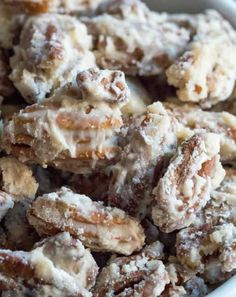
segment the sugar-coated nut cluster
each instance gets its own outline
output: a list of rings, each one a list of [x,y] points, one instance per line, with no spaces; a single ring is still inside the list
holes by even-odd
[[[73,17],[65,15],[49,14],[44,15],[29,17],[24,25],[20,38],[20,42],[18,46],[14,48],[14,55],[11,59],[11,66],[13,70],[11,74],[11,79],[16,87],[27,102],[37,102],[52,94],[52,92],[75,79],[76,74],[81,71],[95,65],[94,56],[90,50],[91,44],[91,36],[88,36],[86,26]]]
[[[207,111],[203,110],[197,106],[185,104],[180,104],[175,102],[171,101],[164,104],[165,108],[175,117],[176,117],[180,124],[178,130],[178,138],[182,140],[194,133],[198,131],[203,129],[216,134],[220,135],[220,151],[221,159],[225,162],[234,160],[236,155],[236,116],[229,112],[223,111],[219,112]]]
[[[212,283],[217,283],[229,277],[229,274],[234,274],[236,266],[234,261],[235,257],[236,241],[236,229],[234,225],[230,223],[225,223],[225,224],[214,226],[213,228],[203,227],[198,229],[194,227],[187,228],[180,231],[177,236],[177,255],[180,262],[185,266],[191,269],[196,270],[201,273],[205,274],[205,278]]]
[[[234,54],[236,47],[235,39],[236,35],[234,30],[227,21],[222,18],[219,14],[214,11],[208,10],[205,15],[200,14],[191,20],[189,26],[193,27],[195,33],[185,52],[166,72],[169,84],[173,85],[178,89],[177,94],[180,100],[191,102],[197,102],[206,107],[213,105],[220,101],[225,100],[231,95],[234,87],[236,75],[236,60]],[[185,22],[189,23],[189,17],[187,17]],[[185,19],[183,15],[182,21]]]
[[[236,77],[236,31],[218,12],[210,10],[194,15],[153,12],[141,0],[2,0],[0,4],[0,254],[0,296],[5,297],[15,296],[54,297],[204,297],[216,287],[236,273],[236,92],[234,88]]]
[[[91,73],[97,70],[88,70],[79,74],[77,78],[77,82],[79,86],[77,91],[81,90],[84,97],[80,100],[67,95],[67,93],[59,94],[45,101],[29,106],[22,110],[17,114],[5,125],[2,142],[3,146],[7,152],[19,158],[20,160],[43,165],[52,165],[56,167],[76,173],[89,172],[95,168],[101,168],[106,166],[115,159],[120,150],[117,144],[118,134],[123,123],[119,102],[119,96],[125,96],[126,90],[126,86],[124,78],[119,72],[113,71],[101,71],[100,75],[107,81],[105,88],[114,89],[113,80],[108,80],[114,76],[119,76],[118,87],[117,96],[115,101],[113,91],[111,93],[112,99],[107,101],[105,96],[103,100],[102,94],[108,91],[101,87],[98,93],[90,93],[87,89],[87,85],[90,80],[95,84],[99,83],[100,77],[92,78]],[[88,98],[84,95],[88,94]]]
[[[172,159],[166,171],[163,176],[159,181],[157,186],[152,190],[155,197],[155,203],[152,210],[152,218],[162,231],[169,232],[186,227],[194,222],[196,215],[200,209],[202,209],[210,198],[210,194],[212,190],[219,186],[224,177],[224,171],[219,160],[219,137],[215,134],[206,133],[202,134],[196,134],[179,147],[176,154]]]
[[[134,219],[125,214],[125,212],[117,208],[105,207],[101,203],[92,201],[88,196],[76,194],[66,188],[62,188],[60,191],[39,197],[33,202],[31,207],[28,211],[28,219],[30,223],[37,231],[40,235],[52,235],[60,231],[69,231],[73,236],[77,237],[87,246],[96,251],[109,251],[129,255],[135,251],[140,250],[144,243],[144,233],[140,224]]]
[[[143,75],[145,76],[158,74],[168,67],[184,49],[189,41],[190,36],[188,30],[173,21],[169,22],[166,14],[160,14],[152,12],[142,3],[138,1],[133,1],[121,0],[121,4],[117,5],[117,1],[113,1],[105,7],[107,9],[101,11],[101,14],[92,18],[85,18],[84,21],[87,25],[90,33],[94,36],[95,42],[95,54],[98,65],[104,68],[113,69],[119,69],[130,75]]]
[[[117,296],[121,297],[130,296],[138,296],[151,297],[158,296],[164,289],[165,285],[169,283],[169,279],[168,274],[161,260],[163,257],[163,246],[159,241],[147,246],[138,254],[128,257],[119,257],[111,260],[106,267],[103,268],[98,277],[93,293],[95,297],[100,297]]]
[[[0,250],[0,266],[1,278],[0,287],[1,291],[10,291],[19,292],[23,291],[26,295],[30,291],[38,296],[49,294],[59,291],[55,296],[83,296],[87,297],[91,296],[89,289],[94,285],[98,269],[96,263],[89,250],[85,249],[82,244],[78,239],[74,239],[70,234],[65,232],[41,241],[29,252],[5,250]]]
[[[152,199],[151,193],[153,188],[153,183],[157,169],[161,172],[168,157],[174,153],[177,145],[176,130],[176,120],[168,114],[160,102],[151,105],[147,107],[147,111],[142,115],[137,117],[134,122],[129,128],[129,143],[124,147],[121,159],[112,169],[112,176],[109,188],[108,200],[111,205],[124,209],[132,215],[143,219],[150,211],[150,206]]]

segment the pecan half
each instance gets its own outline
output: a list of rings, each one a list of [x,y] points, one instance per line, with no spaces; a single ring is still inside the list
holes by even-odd
[[[66,188],[63,188],[59,191],[54,193],[46,194],[38,198],[33,202],[31,207],[28,212],[28,217],[30,224],[34,226],[38,233],[42,235],[52,235],[62,231],[67,231],[74,236],[78,238],[87,246],[96,251],[108,251],[120,253],[125,255],[129,255],[135,251],[140,250],[144,243],[144,233],[142,227],[135,219],[130,217],[124,212],[116,208],[107,207],[103,206],[101,202],[93,202],[88,196],[76,194]]]
[[[160,180],[157,186],[153,191],[155,198],[155,203],[152,210],[152,217],[154,221],[159,227],[163,231],[167,233],[190,225],[195,220],[197,212],[202,209],[210,198],[210,192],[220,184],[224,176],[224,171],[219,161],[219,137],[215,134],[205,133],[195,135],[185,142],[179,147],[178,151],[171,161],[164,175]]]
[[[30,292],[34,295],[47,296],[55,296],[54,293],[59,290],[62,297],[71,296],[75,297],[78,296],[90,297],[91,295],[88,290],[94,285],[98,269],[95,261],[89,251],[85,249],[79,240],[73,238],[67,233],[62,233],[52,237],[48,238],[40,242],[29,252],[5,250],[0,250],[0,286],[1,292]]]
[[[116,104],[93,100],[79,100],[70,95],[64,95],[60,94],[50,99],[27,107],[13,116],[12,120],[5,123],[4,127],[2,143],[7,153],[11,154],[23,161],[39,164],[44,166],[51,165],[67,171],[78,173],[88,173],[93,172],[95,168],[103,168],[114,162],[120,150],[117,141],[117,135],[123,123],[119,106]],[[72,91],[68,90],[69,94]]]

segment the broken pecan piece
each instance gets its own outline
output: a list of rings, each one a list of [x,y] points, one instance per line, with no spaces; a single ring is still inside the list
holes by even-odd
[[[201,228],[191,227],[181,230],[177,235],[177,240],[176,244],[177,248],[177,257],[183,266],[198,272],[201,272],[210,283],[217,283],[230,277],[234,273],[236,268],[236,227],[230,223],[227,223],[211,227],[209,226],[202,226]]]
[[[168,274],[163,264],[160,260],[163,256],[163,245],[158,241],[146,247],[139,253],[129,257],[119,257],[111,260],[106,267],[102,269],[98,277],[95,287],[93,291],[94,297],[111,297],[115,296],[124,297],[140,296],[147,297],[157,297],[164,289],[169,282]]]

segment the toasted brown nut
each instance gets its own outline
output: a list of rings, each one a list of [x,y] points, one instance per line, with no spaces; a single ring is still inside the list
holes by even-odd
[[[62,233],[52,237],[48,238],[40,242],[29,252],[5,250],[0,250],[0,286],[1,292],[7,291],[8,293],[19,292],[30,292],[39,296],[55,296],[54,293],[59,290],[61,296],[65,297],[70,296],[74,297],[79,296],[90,297],[91,295],[88,290],[94,285],[98,269],[95,261],[89,251],[85,249],[79,240],[73,238],[67,233]]]
[[[116,208],[104,207],[100,202],[93,202],[88,196],[76,194],[66,188],[63,188],[59,191],[54,193],[46,194],[38,198],[33,202],[31,207],[28,212],[28,217],[30,224],[32,224],[39,234],[44,235],[52,235],[62,231],[67,231],[74,236],[78,238],[87,246],[96,251],[103,251],[120,253],[125,255],[129,255],[135,251],[140,250],[144,243],[144,233],[142,227],[135,219],[130,217],[124,212]]]
[[[164,175],[160,180],[157,186],[153,191],[155,198],[155,204],[152,210],[152,217],[154,221],[159,227],[163,231],[167,233],[190,225],[195,220],[197,212],[202,209],[210,198],[210,193],[214,188],[218,187],[223,178],[225,173],[219,161],[219,137],[215,134],[205,133],[195,135],[188,140],[180,147],[170,163]]]
[[[146,246],[139,254],[127,257],[116,258],[110,261],[108,265],[104,267],[98,277],[93,293],[95,297],[111,297],[115,296],[124,297],[140,296],[147,297],[157,297],[164,290],[165,286],[169,281],[168,275],[163,264],[160,260],[163,256],[162,249],[164,248],[160,242],[156,242],[148,246]]]

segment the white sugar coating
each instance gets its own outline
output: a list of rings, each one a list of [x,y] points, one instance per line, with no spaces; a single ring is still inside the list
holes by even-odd
[[[132,75],[153,75],[161,73],[183,50],[186,46],[190,37],[189,31],[185,28],[177,23],[168,20],[168,14],[161,14],[150,11],[147,7],[144,8],[142,3],[138,1],[122,1],[119,9],[116,2],[112,1],[104,10],[100,15],[90,18],[83,19],[91,32],[98,41],[96,44],[95,53],[97,59],[97,63],[104,68],[113,69],[118,69]],[[125,52],[118,44],[124,45],[126,49]]]
[[[226,244],[226,245],[231,243],[233,238],[236,242],[236,227],[232,224],[225,224],[221,226],[220,226],[210,235],[210,239],[218,244],[222,243]]]
[[[90,50],[91,44],[91,36],[88,35],[86,27],[75,18],[67,15],[48,14],[41,14],[41,15],[28,18],[21,33],[20,44],[14,49],[15,54],[11,59],[11,64],[13,71],[11,75],[11,79],[16,87],[28,103],[36,102],[45,99],[47,95],[52,93],[74,79],[78,72],[95,65],[94,56]]]
[[[179,134],[180,140],[188,138],[188,135],[202,129],[217,134],[220,138],[220,153],[222,161],[229,161],[234,159],[236,155],[236,142],[234,138],[235,129],[236,123],[236,117],[228,112],[218,112],[202,110],[201,108],[188,104],[180,104],[176,102],[176,100],[171,99],[170,102],[164,103],[165,108],[174,116],[180,121]]]
[[[56,293],[59,289],[62,295],[67,292],[67,294],[72,295],[80,294],[87,297],[92,296],[88,291],[94,284],[98,268],[95,261],[89,251],[85,249],[79,240],[74,239],[67,233],[60,233],[53,237],[48,238],[38,243],[32,251],[28,252],[1,250],[2,257],[0,257],[0,262],[3,261],[2,265],[12,265],[14,270],[14,262],[10,262],[7,264],[8,259],[7,257],[18,260],[20,264],[27,266],[23,269],[28,269],[32,271],[31,279],[24,279],[24,274],[18,281],[22,288],[24,288],[25,284],[27,289],[27,283],[31,285],[33,290],[34,290],[40,294],[41,290],[53,294],[55,289]],[[36,285],[38,280],[40,280],[41,286]],[[11,273],[7,276],[11,281]],[[19,271],[19,276],[21,276],[22,271]],[[2,273],[4,274],[4,269]]]
[[[220,148],[219,143],[219,136],[212,133],[200,133],[193,136],[179,147],[176,154],[172,159],[164,175],[153,190],[153,194],[155,195],[156,203],[153,207],[152,212],[152,216],[155,223],[166,232],[170,232],[188,226],[193,223],[196,217],[196,213],[204,207],[210,198],[210,193],[214,188],[218,187],[220,183],[224,178],[225,172],[219,161],[218,153]],[[204,164],[209,164],[210,170],[204,168]]]
[[[79,73],[77,77],[77,81],[80,92],[81,91],[83,99],[91,101],[99,101],[112,103],[116,103],[122,106],[127,103],[130,93],[127,85],[125,79],[124,73],[120,71],[102,70],[97,69],[99,68],[92,68],[85,71]]]
[[[177,87],[177,95],[181,101],[200,103],[205,107],[209,107],[220,101],[226,100],[231,94],[234,87],[236,75],[235,67],[236,61],[233,54],[236,48],[235,38],[236,34],[234,30],[228,22],[218,13],[212,10],[208,10],[203,14],[199,14],[191,18],[188,16],[182,16],[183,20],[192,28],[194,33],[192,40],[186,48],[182,56],[173,63],[166,72],[169,84]]]
[[[152,185],[156,167],[161,166],[162,161],[174,153],[177,145],[176,128],[176,122],[174,118],[169,116],[162,103],[158,102],[147,107],[147,111],[142,115],[134,116],[133,123],[127,132],[129,140],[122,153],[120,161],[112,168],[112,177],[109,189],[109,201],[111,205],[123,209],[133,216],[143,219],[150,210],[152,195]]]
[[[36,199],[32,205],[28,212],[28,217],[30,224],[32,224],[39,234],[51,234],[51,225],[58,230],[70,232],[74,236],[79,239],[88,247],[95,251],[108,251],[129,255],[133,252],[140,249],[144,243],[144,233],[143,229],[137,220],[129,216],[123,211],[119,209],[110,207],[106,207],[100,202],[93,201],[87,196],[74,193],[68,189],[63,187],[55,193],[46,194]]]

